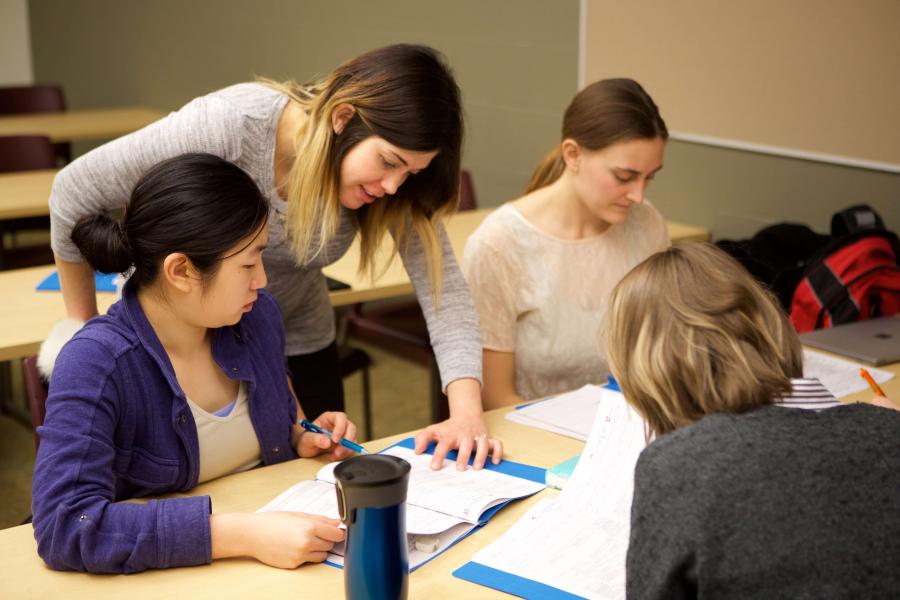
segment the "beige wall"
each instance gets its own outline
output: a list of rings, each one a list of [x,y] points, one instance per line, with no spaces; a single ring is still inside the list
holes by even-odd
[[[0,86],[29,84],[33,83],[31,51],[29,37],[27,0],[0,0]]]
[[[748,237],[761,228],[774,222],[787,221],[807,224],[820,232],[828,232],[831,215],[838,210],[858,203],[868,203],[881,214],[889,228],[900,231],[900,176],[895,174],[729,149],[670,140],[666,153],[664,170],[658,174],[647,194],[666,217],[709,227],[716,239]]]
[[[722,2],[718,0],[632,0],[628,2],[589,0],[587,4],[586,76],[591,80],[625,72],[655,88],[659,104],[667,107],[671,130],[794,150],[889,164],[900,174],[900,146],[895,132],[900,131],[900,34],[900,3],[895,0],[860,0],[853,2],[810,0],[766,0]]]
[[[430,44],[445,53],[454,68],[464,97],[468,128],[464,165],[473,171],[479,202],[488,207],[519,194],[534,164],[558,137],[560,113],[577,88],[578,0],[547,2],[540,0],[459,0],[448,2],[346,0],[323,2],[312,0],[123,0],[80,0],[73,2],[30,0],[35,73],[41,80],[62,82],[72,107],[141,103],[172,110],[197,95],[258,75],[305,80],[327,73],[340,62],[370,48],[401,41]]]
[[[586,82],[609,76],[630,76],[640,81],[655,98],[671,130],[799,150],[896,163],[900,169],[900,67],[900,37],[896,35],[900,6],[895,0],[865,0],[853,3],[812,0],[720,3],[716,0],[633,1],[585,0],[583,72]],[[716,237],[746,237],[768,223],[788,220],[808,223],[824,232],[833,211],[863,201],[875,206],[891,228],[900,229],[900,174],[889,172],[672,140],[667,151],[665,168],[648,194],[667,217],[710,227]]]

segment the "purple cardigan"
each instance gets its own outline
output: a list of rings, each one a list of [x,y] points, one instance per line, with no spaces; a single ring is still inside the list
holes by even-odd
[[[199,472],[199,449],[196,425],[170,361],[130,286],[126,286],[124,298],[109,309],[108,314],[91,320],[61,351],[53,371],[44,426],[37,429],[41,440],[33,478],[33,524],[39,554],[52,569],[108,573],[131,573],[149,569],[201,564],[211,562],[210,514],[212,507],[208,496],[153,500],[140,504],[120,501],[138,497],[188,491],[196,486]],[[278,307],[273,298],[261,290],[254,308],[235,325],[214,330],[211,344],[214,358],[230,378],[247,381],[250,417],[260,443],[263,463],[272,464],[297,457],[291,443],[291,428],[296,419],[296,406],[288,388],[284,353],[285,335]]]

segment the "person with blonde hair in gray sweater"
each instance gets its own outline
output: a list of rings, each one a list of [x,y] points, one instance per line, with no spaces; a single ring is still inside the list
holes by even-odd
[[[736,261],[711,245],[687,243],[653,255],[628,274],[614,290],[607,322],[607,349],[611,367],[628,402],[642,415],[655,438],[637,460],[627,565],[628,598],[682,598],[701,597],[900,598],[900,511],[896,510],[900,485],[900,413],[889,399],[877,396],[872,403],[840,405],[817,380],[803,378],[801,342],[776,302]]]

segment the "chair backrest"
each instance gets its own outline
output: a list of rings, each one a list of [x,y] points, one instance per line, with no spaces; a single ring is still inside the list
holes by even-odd
[[[0,136],[0,173],[5,172],[22,171],[57,168],[56,152],[53,145],[46,136]]]
[[[0,87],[0,115],[50,112],[63,112],[66,108],[64,96],[61,86],[55,85],[34,85],[32,86],[22,86]]]
[[[66,111],[66,104],[62,87],[58,85],[34,85],[32,86],[20,86],[0,87],[0,115],[6,115],[36,113],[61,112]],[[68,141],[54,144],[55,155],[65,164],[71,160],[71,145]]]
[[[458,210],[462,211],[473,210],[478,207],[473,183],[470,171],[463,169],[460,174],[459,206]]]
[[[40,440],[36,431],[39,426],[43,424],[46,410],[45,408],[48,391],[48,387],[46,382],[41,375],[37,366],[37,355],[32,355],[22,359],[23,376],[32,424],[36,450],[39,446]]]

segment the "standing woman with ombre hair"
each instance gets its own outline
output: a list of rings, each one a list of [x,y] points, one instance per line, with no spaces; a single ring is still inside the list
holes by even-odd
[[[603,383],[610,371],[596,340],[611,290],[627,271],[651,254],[668,246],[667,230],[660,214],[644,197],[647,186],[663,165],[663,152],[668,133],[655,103],[638,83],[629,79],[607,79],[590,84],[575,96],[564,114],[561,139],[535,171],[525,196],[503,205],[488,217],[467,242],[462,265],[482,321],[485,400],[488,408],[510,405],[574,389],[589,383]]]
[[[337,365],[334,317],[322,268],[342,257],[358,234],[361,242],[360,270],[372,272],[374,254],[386,232],[392,235],[413,283],[426,320],[450,406],[450,419],[430,426],[417,435],[417,451],[423,451],[430,440],[438,441],[433,466],[438,467],[449,449],[459,448],[458,466],[462,468],[474,451],[476,468],[481,468],[489,452],[497,462],[502,456],[502,443],[489,437],[481,410],[481,345],[476,312],[440,220],[456,208],[463,127],[459,88],[439,53],[425,46],[396,45],[371,51],[341,65],[323,81],[311,84],[260,82],[239,84],[196,99],[175,113],[139,131],[109,143],[76,160],[56,177],[50,201],[54,249],[69,317],[85,320],[97,314],[91,271],[70,238],[73,225],[82,217],[124,206],[136,180],[150,165],[183,152],[207,152],[233,162],[251,175],[271,203],[269,247],[265,257],[270,292],[280,304],[287,333],[286,352],[302,407],[311,418],[327,410],[343,410],[343,388]]]

